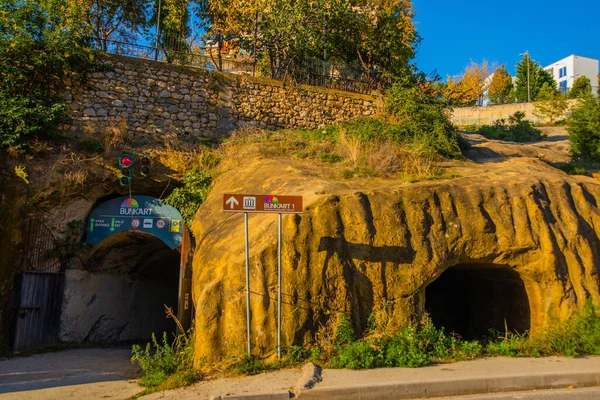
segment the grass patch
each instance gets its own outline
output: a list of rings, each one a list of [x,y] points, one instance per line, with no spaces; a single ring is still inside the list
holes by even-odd
[[[492,355],[520,357],[561,356],[574,357],[588,355],[600,355],[600,314],[598,309],[588,302],[584,308],[567,320],[563,321],[554,320],[550,322],[548,328],[534,336],[510,334],[490,342],[486,348],[486,353]]]
[[[426,179],[440,179],[449,175],[437,164],[447,158],[436,149],[434,144],[420,136],[410,135],[402,124],[393,123],[383,118],[366,118],[313,130],[296,130],[264,131],[254,128],[239,128],[223,146],[224,159],[239,153],[240,149],[253,144],[258,145],[260,153],[266,157],[289,156],[299,159],[308,160],[337,166],[335,173],[339,178],[348,179],[366,177],[398,177],[408,183]]]
[[[516,112],[515,114],[511,115],[507,121],[503,119],[495,121],[493,125],[485,125],[479,128],[478,133],[489,139],[503,140],[517,142],[530,142],[539,141],[546,137],[540,130],[534,127],[531,121],[525,119],[525,114],[521,112]]]

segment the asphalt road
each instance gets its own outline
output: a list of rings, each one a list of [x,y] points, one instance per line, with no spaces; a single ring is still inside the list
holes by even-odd
[[[479,395],[459,396],[432,398],[428,400],[562,400],[566,399],[571,400],[596,400],[600,399],[600,387],[591,387],[593,388],[571,389],[565,389],[543,390],[518,392],[502,393]]]

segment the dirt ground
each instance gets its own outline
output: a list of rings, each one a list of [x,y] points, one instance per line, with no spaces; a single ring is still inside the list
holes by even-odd
[[[479,134],[471,133],[464,134],[465,137],[473,147],[464,154],[475,162],[495,162],[517,157],[528,157],[537,158],[548,163],[566,163],[570,161],[568,133],[565,127],[545,127],[540,130],[548,136],[542,141],[530,143],[519,143],[504,141],[487,139]]]

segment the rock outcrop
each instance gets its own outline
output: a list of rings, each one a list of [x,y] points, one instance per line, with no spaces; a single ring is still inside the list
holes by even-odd
[[[289,160],[266,160],[246,154],[242,166],[231,169],[219,178],[207,201],[198,212],[194,226],[197,248],[194,260],[194,298],[196,309],[196,359],[214,360],[245,352],[245,274],[243,216],[221,212],[222,194],[227,192],[291,194],[304,195],[305,211],[301,216],[284,216],[283,251],[283,345],[310,343],[333,327],[341,313],[349,315],[359,334],[366,329],[369,315],[385,308],[390,326],[400,326],[424,309],[426,287],[450,267],[458,265],[496,265],[516,271],[524,283],[530,307],[530,325],[533,332],[544,326],[552,315],[565,319],[591,298],[597,304],[600,299],[597,267],[600,263],[600,184],[591,178],[570,176],[538,160],[525,158],[481,164],[455,163],[452,168],[461,177],[440,181],[427,181],[410,184],[384,179],[338,181],[328,178],[326,168]],[[256,354],[267,354],[276,348],[277,218],[272,215],[250,215],[252,341]]]

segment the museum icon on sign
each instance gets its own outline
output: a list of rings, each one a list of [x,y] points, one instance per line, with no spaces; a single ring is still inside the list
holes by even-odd
[[[256,197],[244,197],[243,200],[243,208],[246,209],[251,210],[255,210],[256,208]]]

